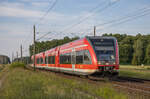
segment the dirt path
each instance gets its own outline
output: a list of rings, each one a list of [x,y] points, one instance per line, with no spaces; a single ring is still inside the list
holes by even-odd
[[[0,90],[1,88],[3,83],[6,77],[6,75],[4,75],[0,80]]]
[[[0,88],[1,90],[2,83],[1,79],[0,82]]]
[[[0,76],[0,89],[1,89],[4,82],[7,77],[8,73],[8,69],[6,68],[4,68],[0,73],[1,73]]]

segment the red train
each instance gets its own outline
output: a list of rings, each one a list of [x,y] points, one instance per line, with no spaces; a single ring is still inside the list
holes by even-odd
[[[35,55],[35,62],[36,68],[40,68],[49,69],[55,71],[65,72],[68,73],[80,75],[92,75],[96,74],[101,75],[109,74],[114,75],[118,75],[119,63],[119,59],[118,46],[117,39],[113,37],[108,37],[92,36],[88,36],[83,38],[54,48],[40,53]],[[32,62],[33,60],[33,55],[32,57]]]

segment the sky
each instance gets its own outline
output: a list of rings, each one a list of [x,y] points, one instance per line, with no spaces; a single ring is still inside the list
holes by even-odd
[[[33,24],[36,28],[36,38],[39,38],[46,33],[51,32],[47,36],[41,39],[41,41],[64,38],[62,37],[67,36],[72,37],[77,36],[84,37],[84,36],[93,34],[93,28],[95,25],[97,29],[95,34],[99,36],[105,33],[116,33],[132,35],[136,35],[137,33],[146,34],[150,34],[150,0],[0,0],[0,54],[6,55],[11,58],[13,52],[15,57],[18,50],[20,57],[20,46],[22,43],[23,49],[23,56],[29,55],[29,50],[28,52],[29,47],[33,42]],[[113,24],[105,24],[111,22]],[[117,21],[121,19],[123,21]]]

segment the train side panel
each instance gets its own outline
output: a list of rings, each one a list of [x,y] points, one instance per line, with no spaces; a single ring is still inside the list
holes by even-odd
[[[119,68],[119,52],[117,40],[115,42],[115,55],[116,61],[115,59],[115,64],[99,64],[99,61],[98,61],[96,52],[92,44],[89,40],[88,38],[82,38],[82,39],[71,42],[63,45],[49,50],[48,51],[37,54],[36,55],[36,67],[39,68],[43,68],[52,70],[57,71],[70,73],[80,75],[90,75],[96,73],[100,73],[105,71],[106,67],[110,67],[108,69],[114,70],[113,69],[113,68],[111,69],[111,67],[115,67],[115,70],[118,70]],[[32,55],[32,59],[33,61],[33,57]]]

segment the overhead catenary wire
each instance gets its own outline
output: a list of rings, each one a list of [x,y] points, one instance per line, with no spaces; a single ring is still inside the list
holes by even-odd
[[[100,5],[99,3],[95,8],[90,11],[91,12],[95,12],[93,11],[97,12],[97,11],[101,12],[108,8],[112,6],[121,0],[117,0],[117,1],[110,2],[107,4],[102,8],[96,11],[94,10],[97,9]],[[81,20],[74,24],[70,26],[62,31],[63,32],[67,31],[77,26],[86,20],[90,17],[94,15],[94,13],[90,13],[92,14],[88,15]]]
[[[97,26],[106,25],[110,25],[108,24],[112,25],[108,27],[111,27],[112,26],[112,27],[117,25],[122,24],[131,20],[134,20],[134,18],[136,19],[144,16],[148,14],[149,13],[145,13],[147,12],[145,8],[142,8],[146,11],[144,12],[143,10],[142,15],[138,15],[139,13],[138,14],[134,14],[134,17],[133,14],[131,15],[125,16],[121,18],[115,20],[109,21],[101,24],[95,25]],[[84,20],[80,20],[77,24],[72,25],[72,27],[70,27],[63,31],[62,33],[65,33],[63,32],[71,29],[77,26],[86,20],[91,16],[95,14],[90,14],[90,15],[84,18],[82,19]],[[38,38],[37,40],[40,40],[52,32],[49,32],[45,34]],[[45,16],[43,15],[44,16],[43,19],[41,16],[40,20],[42,21],[44,18],[46,15],[47,17],[48,12],[47,14],[45,13]],[[108,5],[110,6],[106,7],[105,5],[104,9],[108,8],[109,7],[110,7],[111,4]],[[57,0],[54,1],[57,3]],[[103,11],[101,8],[100,11]],[[116,3],[115,1],[113,5]],[[96,7],[95,8],[96,10]],[[141,10],[142,12],[142,9]]]
[[[104,23],[98,24],[95,26],[100,26],[109,24],[119,21],[123,20],[127,18],[133,17],[135,14],[135,16],[147,11],[148,9],[149,11],[149,9],[145,7],[143,8],[137,9],[136,11],[130,14],[128,14],[124,16],[119,18],[120,19],[115,19]]]
[[[44,20],[44,19],[48,14],[55,6],[57,4],[58,0],[56,0],[52,3],[52,1],[53,0],[50,0],[50,4],[53,3],[52,4],[47,10],[43,15],[44,16],[41,16],[39,20],[38,19],[37,23],[34,24],[36,25],[40,25],[42,20]]]
[[[138,16],[150,10],[150,8],[145,7],[143,8],[137,9],[137,10],[124,16],[119,18],[120,19],[115,19],[110,21],[99,24],[96,25],[97,27],[102,26],[104,26],[112,24],[114,25],[114,23],[116,23],[120,21],[127,20],[129,18]],[[92,30],[93,27],[92,26],[90,30]],[[88,30],[90,29],[85,29]],[[98,28],[97,30],[99,30]],[[101,28],[101,30],[102,30],[102,29]]]
[[[38,38],[37,41],[43,38],[52,32],[49,32],[45,34]]]
[[[53,0],[50,0],[49,2],[49,6],[50,6],[47,10],[43,16],[41,16],[41,18],[36,22],[35,23],[35,24],[40,25],[40,23],[43,19],[44,21],[44,19],[48,14],[55,6],[56,5],[58,0],[56,0],[52,3]],[[23,44],[24,46],[24,44],[28,39],[30,35],[30,33],[24,41]],[[50,7],[51,2],[52,4]]]
[[[146,11],[145,11],[142,13],[138,15],[130,17],[126,19],[122,20],[117,23],[114,23],[108,26],[107,25],[107,29],[109,27],[113,27],[127,22],[130,21],[143,17],[150,14],[150,9]],[[97,29],[100,30],[104,30],[106,27],[102,29]]]
[[[92,13],[96,10],[94,9],[98,9],[98,8],[102,6],[100,5],[102,5],[107,1],[102,2],[98,3],[99,4],[95,7],[89,10],[88,13]],[[70,27],[73,27],[73,25],[78,24],[76,22],[75,24],[72,24],[72,26],[70,26],[70,23],[69,26]],[[83,19],[85,17],[81,18],[83,17],[79,18],[77,19]],[[61,31],[66,31],[64,30],[69,29],[67,28]],[[89,16],[89,15],[88,14],[88,16]],[[86,15],[86,17],[87,17],[87,16]]]
[[[121,0],[117,0],[117,1],[110,2],[107,4],[105,5],[107,6],[102,7],[104,8],[97,10],[101,12],[111,6],[120,1]],[[71,26],[70,28],[71,28],[80,24],[84,21],[88,19],[89,17],[95,15],[93,14],[95,13],[91,14],[87,16],[81,20],[77,23]],[[94,12],[95,10],[96,9],[102,6],[99,5],[103,5],[105,2],[101,2],[103,3],[100,3],[95,7],[88,12]],[[39,40],[48,35],[50,33],[47,33],[45,34],[36,40]],[[60,32],[63,33],[67,30],[66,29],[62,31]],[[76,36],[75,34],[74,36]],[[72,32],[72,34],[73,34],[73,33]]]
[[[57,1],[58,0],[55,0],[55,2],[51,5],[53,6],[50,6],[52,2],[53,0],[49,0],[48,4],[49,3],[48,7],[49,5],[50,7],[48,9],[43,16],[41,16],[39,20],[33,24],[36,24],[44,19],[44,18],[52,9],[55,5]],[[24,41],[23,44],[26,42],[31,34],[30,33]]]

